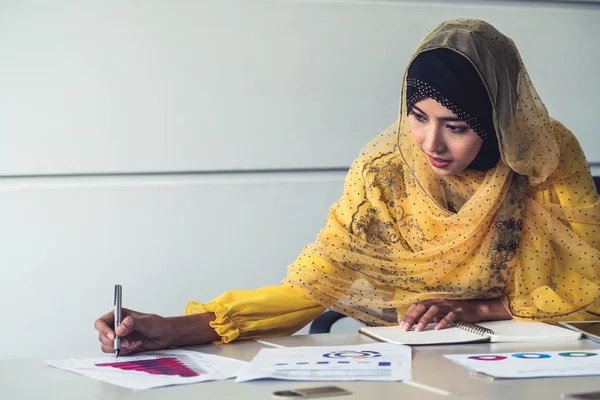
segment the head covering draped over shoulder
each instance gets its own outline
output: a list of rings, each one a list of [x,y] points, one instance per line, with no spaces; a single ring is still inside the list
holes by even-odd
[[[575,137],[558,122],[551,120],[530,79],[513,42],[489,24],[478,20],[461,19],[444,22],[431,30],[419,44],[405,72],[398,119],[386,130],[367,145],[355,160],[347,176],[342,197],[330,209],[325,227],[320,231],[316,241],[308,245],[289,268],[285,283],[323,305],[371,325],[396,324],[398,316],[413,302],[430,299],[502,299],[514,318],[545,320],[590,318],[592,312],[600,312],[600,203],[584,154]],[[444,103],[490,143],[497,142],[500,159],[493,167],[479,170],[471,167],[454,176],[441,177],[435,174],[425,156],[412,140],[408,122],[408,106],[422,96],[421,92]],[[448,50],[463,58],[458,63],[472,66],[471,72],[455,73],[456,57],[448,63]],[[456,82],[465,92],[447,91],[447,82]],[[442,67],[431,73],[431,63],[437,63]],[[464,79],[474,71],[480,79]],[[471,104],[487,97],[489,104]]]
[[[485,171],[495,166],[500,158],[498,143],[493,122],[493,111],[487,90],[475,68],[465,57],[454,51],[446,48],[439,48],[422,53],[414,59],[409,68],[406,83],[407,92],[406,96],[407,112],[411,112],[413,105],[426,98],[432,98],[451,111],[469,125],[483,140],[482,146],[476,157],[467,168]]]

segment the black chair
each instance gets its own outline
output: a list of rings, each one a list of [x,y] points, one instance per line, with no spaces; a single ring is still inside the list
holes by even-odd
[[[309,328],[309,334],[331,333],[330,332],[333,324],[346,316],[342,314],[332,310],[327,310],[317,317],[311,324]]]
[[[309,328],[309,334],[330,333],[332,327],[334,323],[346,316],[335,311],[331,310],[327,310],[323,313],[312,322]],[[597,191],[600,195],[600,176],[594,176],[593,178],[596,186]]]

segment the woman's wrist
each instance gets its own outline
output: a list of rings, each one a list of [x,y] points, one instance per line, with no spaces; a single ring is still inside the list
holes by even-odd
[[[167,330],[166,334],[167,338],[168,346],[178,346],[197,345],[210,343],[220,339],[220,337],[210,325],[210,322],[214,321],[215,317],[215,313],[202,313],[186,316],[170,317],[166,318]]]
[[[500,298],[493,299],[483,300],[480,305],[480,312],[481,320],[483,321],[487,320],[491,321],[496,320],[505,320],[512,319],[512,316],[506,308]]]

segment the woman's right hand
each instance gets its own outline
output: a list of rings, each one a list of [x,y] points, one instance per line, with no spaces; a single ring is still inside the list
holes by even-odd
[[[146,314],[126,309],[122,309],[123,318],[121,324],[114,330],[114,312],[112,311],[106,314],[95,321],[95,328],[99,333],[99,339],[102,351],[106,353],[113,353],[115,334],[121,338],[120,349],[120,354],[128,354],[141,351],[165,349],[170,346],[170,336],[169,338],[170,323],[169,319],[153,314]]]
[[[102,351],[106,353],[114,353],[114,340],[116,335],[121,337],[121,346],[120,354],[128,354],[141,351],[166,349],[172,346],[180,346],[206,344],[219,340],[221,338],[209,324],[215,319],[214,313],[206,313],[176,317],[163,317],[158,315],[142,313],[122,308],[123,319],[120,325],[114,330],[114,315],[113,310],[95,321],[95,328],[98,332]]]

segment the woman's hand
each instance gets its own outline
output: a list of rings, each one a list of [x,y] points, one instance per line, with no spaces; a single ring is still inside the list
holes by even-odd
[[[467,300],[433,299],[418,302],[411,305],[399,321],[399,325],[402,330],[408,331],[416,324],[415,330],[420,331],[424,329],[429,323],[437,323],[434,329],[441,329],[445,328],[456,321],[462,321],[473,323],[488,320],[495,320],[512,319],[511,315],[499,299],[479,300]]]
[[[169,339],[169,324],[167,319],[157,315],[142,313],[126,309],[122,309],[122,314],[124,317],[120,325],[114,331],[114,315],[113,310],[95,321],[95,328],[99,333],[99,339],[102,351],[106,353],[113,353],[115,334],[121,337],[121,350],[120,354],[127,354],[140,351],[164,349],[170,346]]]
[[[166,318],[158,315],[142,313],[126,309],[122,309],[123,320],[118,327],[114,329],[114,317],[113,310],[95,321],[95,328],[99,333],[99,339],[102,351],[106,353],[113,353],[115,334],[121,337],[121,355],[142,351],[163,349],[173,346],[178,346],[210,343],[221,338],[209,324],[216,316],[212,313],[207,313],[181,317],[172,317]]]

